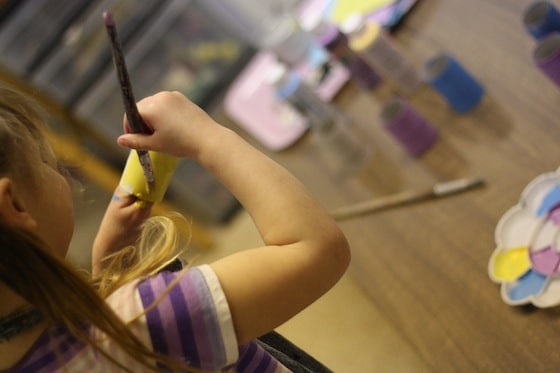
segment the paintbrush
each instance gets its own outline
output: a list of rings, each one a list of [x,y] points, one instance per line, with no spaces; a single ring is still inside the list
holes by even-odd
[[[141,116],[137,108],[130,80],[120,42],[118,36],[114,19],[112,15],[108,10],[103,13],[104,23],[110,40],[113,58],[119,81],[126,115],[128,120],[129,128],[132,133],[139,133],[150,134],[152,132]],[[148,151],[142,150],[136,150],[148,187],[148,191],[153,190],[155,186],[155,178],[152,165]]]
[[[331,212],[331,216],[337,220],[344,220],[396,207],[423,201],[445,197],[479,187],[484,185],[484,180],[480,178],[463,178],[461,179],[438,183],[426,190],[416,191],[405,191],[391,195],[353,204],[336,209]]]

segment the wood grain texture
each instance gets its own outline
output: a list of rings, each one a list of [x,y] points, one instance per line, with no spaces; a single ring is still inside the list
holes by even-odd
[[[436,182],[463,177],[479,176],[487,181],[487,187],[440,200],[424,202],[340,222],[349,239],[353,252],[351,272],[378,306],[427,363],[437,372],[489,372],[556,371],[560,365],[560,309],[539,309],[507,306],[500,298],[499,286],[491,282],[487,273],[488,260],[495,247],[494,232],[497,222],[507,209],[516,204],[524,187],[539,174],[555,170],[560,165],[560,90],[532,64],[533,39],[523,29],[521,17],[530,0],[422,0],[394,36],[420,67],[431,56],[442,50],[450,52],[485,86],[487,93],[482,103],[472,112],[462,115],[454,114],[436,93],[425,85],[409,98],[412,105],[439,129],[440,141],[420,159],[409,158],[381,128],[378,117],[381,104],[395,93],[386,86],[372,92],[364,92],[350,84],[334,100],[370,138],[377,152],[367,166],[357,174],[347,179],[335,179],[323,170],[310,135],[289,150],[271,155],[290,169],[316,194],[328,209],[404,191],[423,189]]]

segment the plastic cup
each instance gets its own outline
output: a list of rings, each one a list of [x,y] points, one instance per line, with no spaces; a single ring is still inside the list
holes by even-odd
[[[387,102],[383,107],[381,111],[381,120],[384,127],[401,146],[412,156],[417,157],[423,154],[434,144],[438,137],[437,130],[405,100],[399,98],[395,98]]]
[[[425,79],[447,102],[454,111],[458,113],[465,113],[471,110],[478,105],[484,95],[484,88],[460,63],[448,54],[442,53],[428,60],[424,66],[424,71]]]
[[[559,86],[560,86],[560,33],[553,33],[540,40],[534,50],[533,58],[536,65],[547,77]]]
[[[536,39],[539,40],[554,32],[560,32],[560,13],[554,5],[548,1],[537,1],[528,7],[525,12],[522,20],[526,30],[530,34]]]

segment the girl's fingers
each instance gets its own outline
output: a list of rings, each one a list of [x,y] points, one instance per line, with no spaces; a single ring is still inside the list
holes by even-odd
[[[137,198],[135,196],[128,193],[122,189],[120,186],[115,189],[111,199],[112,204],[117,204],[117,205],[122,207],[127,206],[133,204],[136,200]]]

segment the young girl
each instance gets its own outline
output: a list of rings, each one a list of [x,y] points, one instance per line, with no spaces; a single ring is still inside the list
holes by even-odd
[[[154,131],[151,135],[123,134],[117,144],[134,149],[152,150],[194,159],[216,176],[238,199],[251,216],[263,239],[264,246],[239,252],[207,265],[193,266],[178,272],[160,271],[176,252],[173,248],[158,258],[158,252],[181,237],[166,218],[147,218],[150,207],[139,207],[133,198],[117,189],[104,218],[94,245],[94,282],[63,261],[74,229],[70,186],[57,167],[56,160],[42,133],[42,120],[27,99],[5,87],[0,89],[0,300],[0,370],[31,372],[193,371],[283,372],[288,370],[254,340],[283,323],[312,303],[334,285],[345,271],[349,262],[349,248],[344,235],[320,205],[290,173],[242,140],[238,135],[218,123],[178,92],[162,92],[138,102],[139,112]]]

